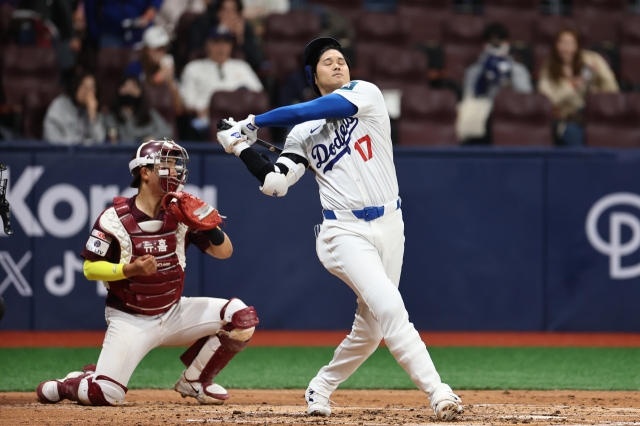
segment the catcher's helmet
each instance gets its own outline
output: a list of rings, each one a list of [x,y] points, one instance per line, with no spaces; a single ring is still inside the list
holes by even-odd
[[[319,89],[315,83],[314,77],[315,73],[315,69],[320,58],[320,51],[326,47],[330,46],[344,55],[341,44],[337,40],[329,37],[322,37],[313,40],[305,47],[303,55],[304,69],[305,75],[307,82],[317,95],[321,95]]]
[[[140,169],[143,167],[154,166],[150,168],[160,177],[162,190],[165,192],[174,192],[182,190],[187,180],[188,174],[187,164],[189,159],[186,149],[169,139],[162,141],[149,141],[141,144],[137,149],[129,163],[129,169],[134,179],[129,187],[136,188],[140,187]],[[175,170],[176,174],[172,177],[171,169]],[[174,160],[175,164],[169,162],[169,160]],[[156,164],[161,166],[158,168],[155,167]]]

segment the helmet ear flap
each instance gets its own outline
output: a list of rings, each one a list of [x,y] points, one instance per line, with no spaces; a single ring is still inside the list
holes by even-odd
[[[308,84],[312,87],[314,86],[315,82],[314,83],[313,73],[311,65],[307,65],[304,67],[305,75],[306,79]]]

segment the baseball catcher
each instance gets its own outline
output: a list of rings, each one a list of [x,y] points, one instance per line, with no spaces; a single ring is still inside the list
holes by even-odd
[[[45,381],[37,387],[37,399],[42,403],[55,403],[67,399],[86,405],[114,405],[124,401],[128,382],[137,365],[150,350],[161,345],[182,345],[194,342],[180,358],[186,368],[173,387],[184,397],[194,397],[201,404],[222,404],[229,396],[228,392],[213,380],[235,355],[247,346],[258,322],[256,310],[235,297],[230,300],[200,297],[182,297],[186,263],[186,249],[191,243],[205,253],[219,259],[229,258],[233,250],[229,237],[219,227],[222,220],[216,209],[200,199],[182,191],[188,175],[188,155],[185,149],[171,140],[147,142],[139,145],[128,166],[134,179],[130,186],[138,189],[138,194],[131,198],[115,197],[112,207],[105,210],[95,222],[81,256],[85,259],[84,273],[88,280],[102,280],[107,288],[106,317],[108,327],[97,365],[90,365],[61,379]]]

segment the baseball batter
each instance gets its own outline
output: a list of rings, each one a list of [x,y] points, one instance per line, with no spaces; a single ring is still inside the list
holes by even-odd
[[[409,318],[398,288],[404,252],[404,228],[399,191],[393,159],[389,117],[381,92],[375,85],[364,81],[350,81],[349,67],[338,42],[330,38],[320,38],[309,43],[304,52],[305,73],[309,84],[321,97],[313,101],[281,108],[236,123],[230,119],[231,128],[218,132],[217,138],[226,151],[240,157],[251,173],[259,179],[261,191],[270,196],[281,197],[301,178],[308,167],[315,173],[319,188],[324,220],[321,226],[316,227],[316,248],[319,259],[330,272],[343,280],[357,295],[358,306],[351,332],[336,350],[330,363],[322,368],[310,383],[305,394],[309,414],[330,416],[330,394],[357,369],[378,346],[382,338],[395,358],[419,388],[427,393],[437,418],[449,421],[462,412],[461,400],[440,378],[425,346]],[[287,137],[283,152],[274,165],[251,148],[260,127],[296,125]]]
[[[194,231],[188,222],[192,212],[182,211],[180,215],[168,213],[162,203],[167,191],[179,198],[191,196],[180,191],[187,180],[187,151],[171,140],[146,142],[138,147],[129,165],[133,178],[132,187],[138,188],[138,195],[131,198],[116,197],[113,206],[105,210],[95,222],[83,252],[85,276],[90,280],[103,280],[108,290],[105,315],[108,327],[97,365],[86,366],[82,372],[72,372],[63,379],[46,381],[37,386],[37,398],[42,403],[55,403],[67,399],[87,405],[114,405],[124,401],[128,382],[136,366],[151,349],[161,345],[181,345],[196,342],[180,357],[186,367],[174,389],[184,397],[194,397],[202,404],[221,404],[230,396],[224,388],[212,381],[235,355],[246,347],[258,323],[256,311],[238,299],[196,298],[181,297],[185,274],[187,245],[194,244],[203,252],[220,259],[229,258],[233,250],[228,236],[218,227],[204,231]],[[205,203],[201,202],[197,215],[214,210]],[[171,211],[178,207],[169,204]]]

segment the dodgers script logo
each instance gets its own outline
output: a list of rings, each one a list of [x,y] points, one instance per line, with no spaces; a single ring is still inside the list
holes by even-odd
[[[598,200],[591,208],[588,214],[585,226],[588,239],[592,246],[599,252],[609,257],[609,271],[611,279],[630,279],[640,276],[640,264],[626,266],[622,265],[622,258],[632,254],[640,248],[640,219],[636,215],[622,211],[612,211],[609,215],[609,242],[603,239],[598,230],[598,221],[606,210],[618,206],[629,206],[640,209],[640,196],[632,193],[613,193]],[[630,241],[622,242],[622,227],[627,227],[631,232]]]
[[[349,145],[351,140],[351,136],[359,121],[358,118],[350,117],[343,120],[342,124],[334,131],[335,137],[332,142],[327,146],[320,144],[315,145],[312,149],[312,156],[314,160],[317,160],[316,167],[318,169],[325,165],[321,172],[325,173],[333,169],[333,167],[346,153],[351,154],[351,149]]]

